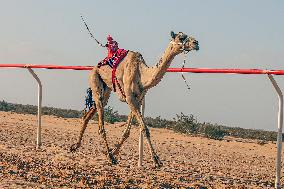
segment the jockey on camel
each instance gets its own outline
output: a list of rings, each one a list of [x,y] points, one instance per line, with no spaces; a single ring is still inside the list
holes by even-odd
[[[117,68],[119,64],[122,60],[127,54],[128,52],[127,50],[118,48],[118,44],[117,41],[113,40],[113,39],[109,34],[107,38],[107,44],[104,46],[107,47],[108,52],[107,57],[100,62],[98,64],[99,69],[102,66],[108,65],[113,69],[112,72],[112,79],[114,93],[116,90],[116,82],[117,84],[115,73]]]
[[[108,56],[106,57],[111,58],[113,56],[118,49],[118,45],[117,41],[114,41],[112,37],[109,35],[108,34],[107,40],[107,44],[106,46],[108,50]]]
[[[98,64],[99,68],[100,67],[104,65],[108,65],[112,68],[117,67],[120,62],[126,55],[128,51],[127,51],[123,49],[120,49],[119,50],[117,41],[113,40],[113,38],[109,35],[108,34],[107,40],[107,44],[104,46],[107,47],[108,52],[107,57],[100,62]]]

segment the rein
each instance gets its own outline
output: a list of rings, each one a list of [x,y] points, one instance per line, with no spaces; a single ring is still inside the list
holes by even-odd
[[[91,37],[92,38],[95,40],[98,45],[102,47],[107,47],[101,43],[94,37],[89,28],[85,20],[82,15],[80,15],[83,22],[87,30]]]
[[[182,79],[184,80],[185,84],[186,85],[188,90],[190,91],[190,87],[184,75],[184,72],[181,72]],[[185,68],[186,58],[186,56],[188,52],[184,51],[183,52],[184,56],[182,68],[183,70]]]
[[[179,43],[172,41],[169,43],[174,44],[182,45],[182,49],[181,49],[183,54],[184,54],[183,64],[182,65],[182,69],[186,68],[185,67],[186,59],[186,55],[187,55],[189,51],[185,50],[185,46],[186,42],[190,39],[189,38],[188,36],[182,43],[180,41]],[[181,75],[184,82],[188,90],[190,91],[190,87],[187,81],[185,75],[184,77],[184,72],[181,72]]]

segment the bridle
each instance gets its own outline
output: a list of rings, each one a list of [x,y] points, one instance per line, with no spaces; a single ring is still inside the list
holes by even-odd
[[[185,39],[181,42],[176,42],[172,41],[169,43],[173,44],[182,45],[182,46],[181,50],[184,55],[183,63],[182,65],[182,69],[186,68],[185,67],[186,60],[186,56],[190,50],[186,50],[185,48],[185,44],[188,42],[189,38],[188,36],[186,39]],[[184,72],[181,72],[182,79],[184,80],[185,84],[186,85],[188,90],[190,90],[190,87],[184,75]]]
[[[189,41],[190,37],[186,37],[183,41],[182,39],[182,42],[180,42],[170,41],[170,44],[182,45],[181,52],[182,50],[182,53],[186,54],[190,51],[186,49],[185,48],[185,44]]]

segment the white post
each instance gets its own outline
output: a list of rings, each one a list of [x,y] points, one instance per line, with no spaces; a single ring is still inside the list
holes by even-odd
[[[27,68],[32,75],[36,80],[38,84],[38,120],[37,135],[36,148],[39,149],[41,145],[41,117],[42,101],[42,85],[40,80],[33,70],[31,68]]]
[[[139,154],[138,167],[142,167],[143,155],[143,132],[142,128],[140,128],[139,141]],[[144,118],[145,110],[145,95],[142,102],[142,115]]]
[[[268,74],[268,76],[276,91],[278,95],[279,101],[278,118],[278,128],[277,145],[277,152],[276,167],[276,171],[275,188],[277,188],[277,189],[281,187],[280,181],[281,165],[282,146],[282,136],[283,118],[283,95],[280,88],[279,87],[274,79],[272,75]]]

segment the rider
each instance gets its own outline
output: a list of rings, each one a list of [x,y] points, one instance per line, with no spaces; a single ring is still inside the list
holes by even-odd
[[[110,35],[108,35],[107,40],[107,44],[104,46],[107,47],[108,54],[107,55],[101,62],[99,62],[98,66],[100,67],[104,65],[108,65],[113,68],[113,65],[115,61],[115,56],[119,48],[118,47],[118,43],[114,40],[113,39]]]
[[[118,49],[118,43],[115,41],[113,39],[109,34],[107,38],[107,42],[106,46],[108,51],[107,59],[108,58],[114,57],[113,56],[116,52]]]
[[[104,46],[107,47],[108,52],[107,57],[97,64],[99,69],[101,66],[108,65],[112,68],[112,76],[113,90],[116,91],[116,83],[118,83],[116,80],[116,75],[115,77],[116,70],[119,64],[123,58],[127,55],[128,51],[124,49],[120,49],[118,48],[118,44],[109,34],[107,38],[107,44]],[[120,86],[119,87],[120,89]]]

